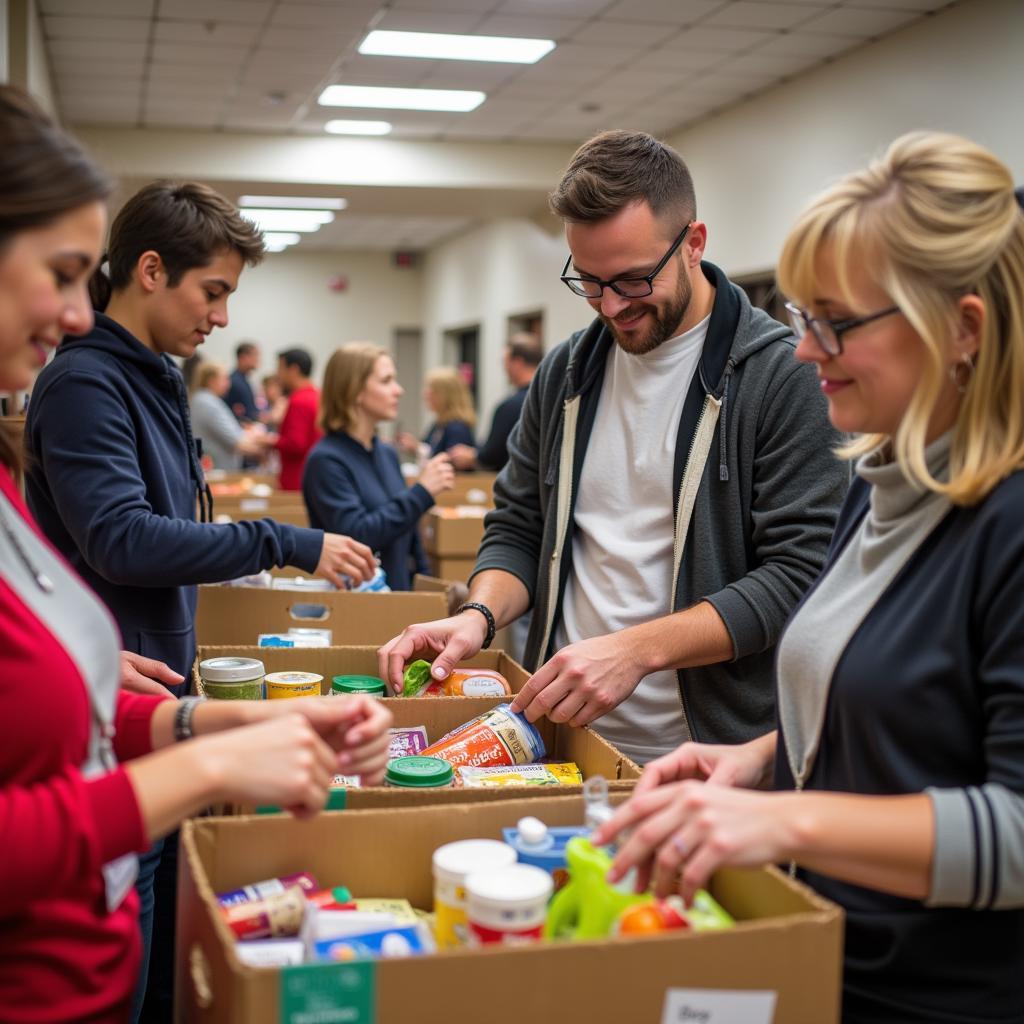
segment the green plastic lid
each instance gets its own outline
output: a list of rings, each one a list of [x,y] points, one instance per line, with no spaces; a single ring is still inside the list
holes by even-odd
[[[387,785],[414,788],[423,788],[448,786],[453,781],[454,771],[451,764],[439,758],[414,755],[397,758],[388,763],[384,780]]]
[[[331,691],[337,693],[343,693],[377,695],[383,695],[387,692],[384,681],[378,677],[366,675],[339,675],[332,678]]]

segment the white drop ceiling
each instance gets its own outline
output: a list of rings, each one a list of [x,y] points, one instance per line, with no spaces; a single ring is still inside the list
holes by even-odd
[[[322,134],[324,122],[337,117],[389,120],[397,139],[510,143],[549,142],[576,143],[604,127],[630,127],[665,135],[951,5],[946,0],[451,0],[38,0],[60,113],[73,126],[285,134]],[[363,56],[356,49],[369,28],[552,38],[558,47],[534,66]],[[333,83],[483,90],[488,98],[476,111],[466,114],[320,108],[315,100],[325,86]],[[352,208],[302,247],[337,245],[345,229],[365,247],[394,248],[396,233],[407,236],[409,248],[425,247],[466,226],[466,218],[450,216],[389,217]]]

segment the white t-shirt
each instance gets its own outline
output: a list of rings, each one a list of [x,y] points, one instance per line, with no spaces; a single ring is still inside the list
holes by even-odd
[[[562,606],[562,619],[555,638],[557,647],[651,621],[671,613],[675,495],[673,475],[678,427],[686,395],[699,360],[710,318],[706,318],[688,332],[643,355],[626,354],[616,343],[611,349],[593,428],[584,460],[574,514],[573,562]],[[644,763],[672,750],[686,739],[676,672],[671,670],[645,676],[631,696],[593,724],[596,731],[637,762]]]

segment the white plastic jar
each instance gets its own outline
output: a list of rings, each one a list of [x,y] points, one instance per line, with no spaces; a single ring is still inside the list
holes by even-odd
[[[466,925],[466,896],[464,884],[467,876],[475,871],[499,869],[514,865],[517,855],[512,847],[502,842],[486,839],[456,841],[440,847],[434,852],[432,863],[434,883],[435,935],[439,948],[450,948],[463,945],[467,942]]]
[[[547,871],[531,865],[515,864],[504,868],[476,871],[467,877],[465,882],[468,941],[471,946],[492,944],[515,945],[536,941],[542,937],[548,903],[553,891],[552,877]]]

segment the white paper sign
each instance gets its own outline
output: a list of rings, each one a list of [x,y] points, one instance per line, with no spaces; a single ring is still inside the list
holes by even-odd
[[[661,1024],[773,1024],[777,993],[770,991],[745,991],[698,989],[668,989],[666,993],[661,1020]]]

